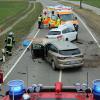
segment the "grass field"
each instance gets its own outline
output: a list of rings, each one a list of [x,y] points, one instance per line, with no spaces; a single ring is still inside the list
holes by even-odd
[[[7,19],[8,20],[14,16],[15,16],[19,13],[20,13],[26,9],[27,9],[28,4],[27,1],[19,1],[21,2],[17,1],[5,1],[7,2],[3,1],[0,1],[0,24],[4,23]]]
[[[42,3],[36,3],[35,6],[35,8],[33,12],[26,18],[22,20],[22,21],[15,25],[15,27],[10,31],[12,31],[16,34],[15,35],[16,44],[22,41],[23,38],[28,35],[32,27],[36,21],[41,12],[43,8],[44,7],[40,4]],[[4,40],[6,37],[6,33],[4,36],[3,34],[0,38],[0,48],[3,48],[4,46]]]
[[[88,4],[91,5],[96,6],[94,7],[99,7],[100,9],[100,0],[83,0],[83,2]],[[79,0],[71,0],[74,1],[81,1]]]
[[[15,34],[16,40],[16,42],[20,42],[22,39],[23,38],[27,35],[28,35],[32,27],[36,21],[42,10],[43,9],[41,3],[36,3],[35,7],[34,12],[33,12],[26,18],[16,25],[11,31],[12,31],[17,34]]]

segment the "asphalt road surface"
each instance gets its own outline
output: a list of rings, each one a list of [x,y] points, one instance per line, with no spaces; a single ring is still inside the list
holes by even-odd
[[[85,28],[81,22],[80,23],[80,28],[78,34],[79,34],[79,38],[78,42],[73,42],[76,44],[80,47],[81,50],[84,54],[85,59],[85,63],[83,67],[80,69],[68,69],[60,71],[53,71],[51,67],[51,65],[40,59],[32,60],[31,57],[31,52],[29,51],[27,51],[19,62],[7,78],[6,77],[5,83],[13,79],[21,79],[25,81],[25,84],[29,86],[33,84],[34,83],[40,83],[46,85],[52,85],[57,81],[61,81],[65,84],[63,85],[72,85],[77,82],[85,83],[87,78],[86,73],[87,75],[87,71],[89,75],[89,84],[91,84],[94,79],[99,79],[100,77],[100,67],[99,63],[100,55],[100,50],[96,43],[95,43],[93,39],[89,33]],[[48,0],[41,0],[44,5],[44,6],[49,5],[57,5],[57,3],[56,1]],[[38,33],[36,37],[43,37],[47,34],[48,30],[49,29],[41,29],[39,33]]]

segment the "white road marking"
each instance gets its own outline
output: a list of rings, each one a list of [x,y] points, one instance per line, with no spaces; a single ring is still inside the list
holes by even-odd
[[[60,70],[59,75],[59,82],[61,82],[62,78],[62,70]]]
[[[26,48],[21,55],[14,64],[8,72],[4,77],[3,81],[7,80],[6,79],[12,71],[16,66],[23,56],[33,41],[35,37],[36,37],[40,30],[40,28],[36,33],[32,39],[30,43]]]
[[[99,43],[91,31],[88,27],[78,15],[74,12],[74,13],[84,26],[92,37],[95,42],[100,49],[100,44]]]

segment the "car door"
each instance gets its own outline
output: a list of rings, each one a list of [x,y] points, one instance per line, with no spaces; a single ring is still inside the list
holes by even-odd
[[[63,30],[62,33],[63,36],[65,40],[69,39],[67,40],[71,41],[76,39],[77,32],[73,29],[71,28],[67,28]]]
[[[56,54],[58,53],[58,49],[52,44],[49,44],[48,52],[46,57],[49,63],[50,61],[50,64],[53,59],[55,62],[56,58]]]
[[[44,54],[45,56],[44,51],[45,53],[44,46],[42,44],[31,44],[31,51],[32,59],[43,58],[44,58]]]

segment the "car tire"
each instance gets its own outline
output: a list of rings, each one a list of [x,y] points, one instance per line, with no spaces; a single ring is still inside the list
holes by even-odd
[[[67,38],[64,40],[68,41],[68,38]]]
[[[77,33],[75,41],[76,40],[77,42],[78,38],[78,35]]]
[[[56,70],[56,66],[54,61],[51,62],[52,66],[52,69],[55,70]]]
[[[33,51],[31,52],[32,58],[33,59],[34,59],[34,55]]]
[[[51,25],[49,23],[49,29],[51,29]]]

